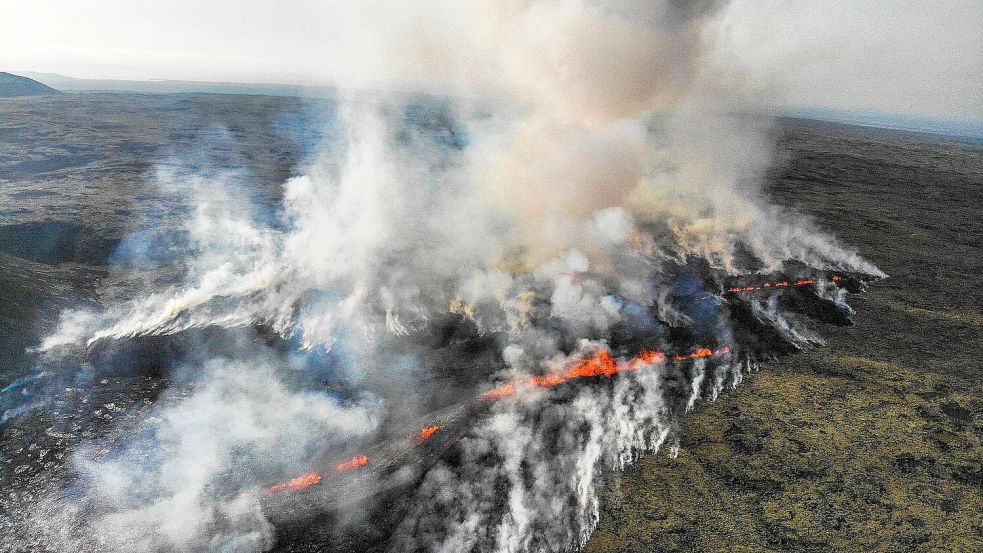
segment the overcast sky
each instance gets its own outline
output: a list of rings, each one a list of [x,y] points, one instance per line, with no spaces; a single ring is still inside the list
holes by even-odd
[[[329,84],[350,61],[345,45],[354,12],[341,1],[272,1],[240,0],[227,2],[119,0],[84,2],[64,0],[0,0],[0,70],[48,71],[81,78],[164,79]],[[887,112],[980,120],[983,116],[983,0],[811,0],[735,0],[723,14],[723,35],[737,62],[745,66],[752,80],[778,91],[786,106]]]

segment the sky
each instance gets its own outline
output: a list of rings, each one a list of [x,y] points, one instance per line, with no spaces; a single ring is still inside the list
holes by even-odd
[[[397,8],[405,2],[389,2],[391,8],[366,12],[360,8],[369,1],[322,0],[201,2],[195,1],[100,0],[89,2],[58,0],[0,0],[0,70],[51,72],[79,78],[160,79],[317,84],[343,82],[359,69],[352,64],[375,53],[370,28],[376,30],[413,15]],[[890,113],[979,121],[983,116],[983,0],[822,0],[735,0],[726,7],[719,24],[720,44],[750,81],[771,91],[780,107]]]

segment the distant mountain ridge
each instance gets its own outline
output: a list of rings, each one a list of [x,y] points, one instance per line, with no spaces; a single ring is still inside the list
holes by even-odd
[[[85,79],[70,77],[54,73],[24,71],[23,73],[38,81],[63,91],[76,92],[115,92],[148,94],[199,93],[259,95],[277,96],[326,98],[334,96],[336,91],[333,87],[289,84],[191,81],[169,80],[152,80],[146,81],[115,79]]]
[[[866,112],[820,108],[803,108],[785,111],[784,115],[792,117],[861,126],[908,131],[971,139],[977,141],[983,140],[983,119],[952,119],[871,111]]]
[[[47,93],[70,92],[107,92],[152,94],[199,93],[279,96],[309,98],[336,98],[338,90],[332,86],[292,84],[226,82],[164,80],[82,79],[51,73],[20,71],[29,78],[0,72],[0,97],[25,94],[5,94],[2,77],[7,76],[27,81],[48,89]],[[976,141],[983,140],[983,121],[978,118],[959,120],[912,115],[865,112],[820,108],[799,107],[785,109],[782,114],[791,117],[833,122],[847,124],[934,134],[969,139]],[[431,93],[405,91],[401,92],[389,91],[389,94],[401,94],[407,98],[434,97]]]
[[[9,73],[4,72],[0,72],[0,97],[7,97],[30,96],[60,94],[60,91],[57,90],[30,78]]]

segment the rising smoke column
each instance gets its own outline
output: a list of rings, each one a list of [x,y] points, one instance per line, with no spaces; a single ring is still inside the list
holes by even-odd
[[[609,346],[617,334],[626,332],[668,351],[692,344],[674,344],[665,327],[685,328],[713,344],[732,345],[734,327],[714,288],[678,269],[695,260],[725,275],[777,270],[791,260],[815,269],[882,275],[874,266],[761,200],[755,182],[768,162],[766,132],[736,110],[748,109],[714,45],[721,2],[513,2],[360,3],[341,6],[334,15],[352,23],[341,84],[387,89],[411,86],[444,95],[439,108],[444,124],[428,127],[401,115],[405,98],[382,92],[341,92],[338,142],[283,185],[283,206],[274,225],[258,217],[228,186],[234,175],[207,177],[161,167],[156,178],[163,188],[189,188],[185,272],[179,282],[94,309],[69,311],[38,350],[52,356],[67,348],[203,328],[263,326],[294,345],[297,354],[335,352],[344,359],[349,380],[375,392],[403,393],[426,363],[407,362],[405,343],[439,317],[454,312],[498,343],[502,368],[491,378],[500,381],[551,373]],[[730,357],[656,362],[648,369],[603,385],[562,391],[528,390],[495,404],[456,447],[456,463],[441,463],[425,476],[392,540],[393,548],[431,550],[562,550],[582,545],[597,521],[596,483],[604,469],[620,467],[669,440],[677,413],[739,381],[753,361]],[[354,417],[342,434],[357,435],[371,430],[375,406],[305,395],[280,385],[291,358],[244,349],[232,360],[242,378],[267,381],[261,390],[231,378],[227,360],[197,363],[199,392],[161,407],[160,419],[171,421],[170,431],[132,444],[137,451],[178,443],[153,464],[118,462],[111,466],[123,481],[171,482],[147,496],[95,481],[89,499],[132,548],[270,547],[270,530],[252,502],[248,516],[212,516],[226,522],[174,528],[158,523],[178,511],[221,513],[226,499],[208,493],[213,483],[242,464],[238,455],[272,451],[267,434],[283,437],[276,428],[200,428],[188,423],[204,405],[232,415],[269,402],[265,389],[282,389],[290,408],[277,419],[285,428],[303,429],[293,442],[312,444],[325,432],[309,418]],[[212,433],[219,437],[202,472],[174,481],[163,474],[187,465]],[[755,314],[807,341],[812,339],[774,304],[756,305]],[[82,476],[98,474],[84,452],[78,462]],[[281,465],[299,464],[307,452],[300,449]]]

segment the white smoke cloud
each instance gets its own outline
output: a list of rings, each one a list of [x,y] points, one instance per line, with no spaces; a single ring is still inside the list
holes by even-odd
[[[262,551],[274,545],[274,530],[262,514],[256,494],[237,495],[238,490],[250,490],[269,483],[270,475],[302,472],[312,453],[372,431],[378,417],[373,400],[351,405],[325,394],[291,390],[280,376],[282,372],[274,357],[257,350],[246,360],[211,360],[188,369],[198,374],[194,389],[187,392],[176,391],[161,399],[153,414],[131,432],[133,437],[119,449],[96,442],[75,452],[74,464],[85,486],[82,500],[56,493],[44,499],[35,511],[36,528],[48,535],[46,541],[63,549],[130,551],[200,551],[209,550]],[[62,532],[56,540],[51,533]]]
[[[747,247],[769,270],[792,258],[814,266],[881,274],[874,267],[811,228],[802,226],[758,199],[754,183],[769,160],[764,135],[748,117],[723,116],[703,82],[712,69],[700,65],[711,40],[703,35],[715,4],[604,2],[481,2],[467,6],[437,2],[411,12],[366,3],[351,21],[375,20],[352,45],[355,54],[364,40],[386,51],[358,66],[372,75],[385,75],[383,63],[412,68],[419,54],[440,70],[432,76],[451,91],[488,84],[478,77],[490,71],[499,78],[495,90],[505,97],[480,107],[505,114],[478,118],[465,106],[457,113],[471,141],[463,153],[444,159],[413,130],[387,117],[376,102],[362,98],[343,102],[342,122],[349,138],[342,160],[324,158],[284,185],[285,232],[257,226],[237,211],[223,212],[224,200],[205,193],[196,198],[197,212],[188,227],[198,250],[185,285],[122,305],[117,312],[86,317],[67,313],[65,325],[42,345],[43,349],[74,341],[174,332],[200,325],[240,325],[259,320],[286,334],[304,327],[308,346],[330,341],[330,327],[357,319],[366,332],[380,321],[364,321],[366,304],[382,310],[389,329],[408,329],[426,317],[426,311],[448,302],[445,285],[460,280],[462,271],[494,266],[532,269],[590,241],[590,217],[623,207],[639,225],[655,223],[669,229],[661,253],[700,256],[732,273],[746,271],[733,260],[737,247]],[[321,304],[313,315],[297,322],[295,308],[311,290],[329,290],[338,300]],[[612,256],[611,248],[602,245],[587,254],[602,265]],[[393,145],[394,134],[409,132],[409,144]],[[652,113],[661,114],[663,127],[653,129]],[[421,25],[434,31],[424,37],[415,32]],[[198,183],[207,191],[223,189],[210,183]],[[454,67],[459,82],[444,73]],[[630,234],[627,222],[616,232]]]

